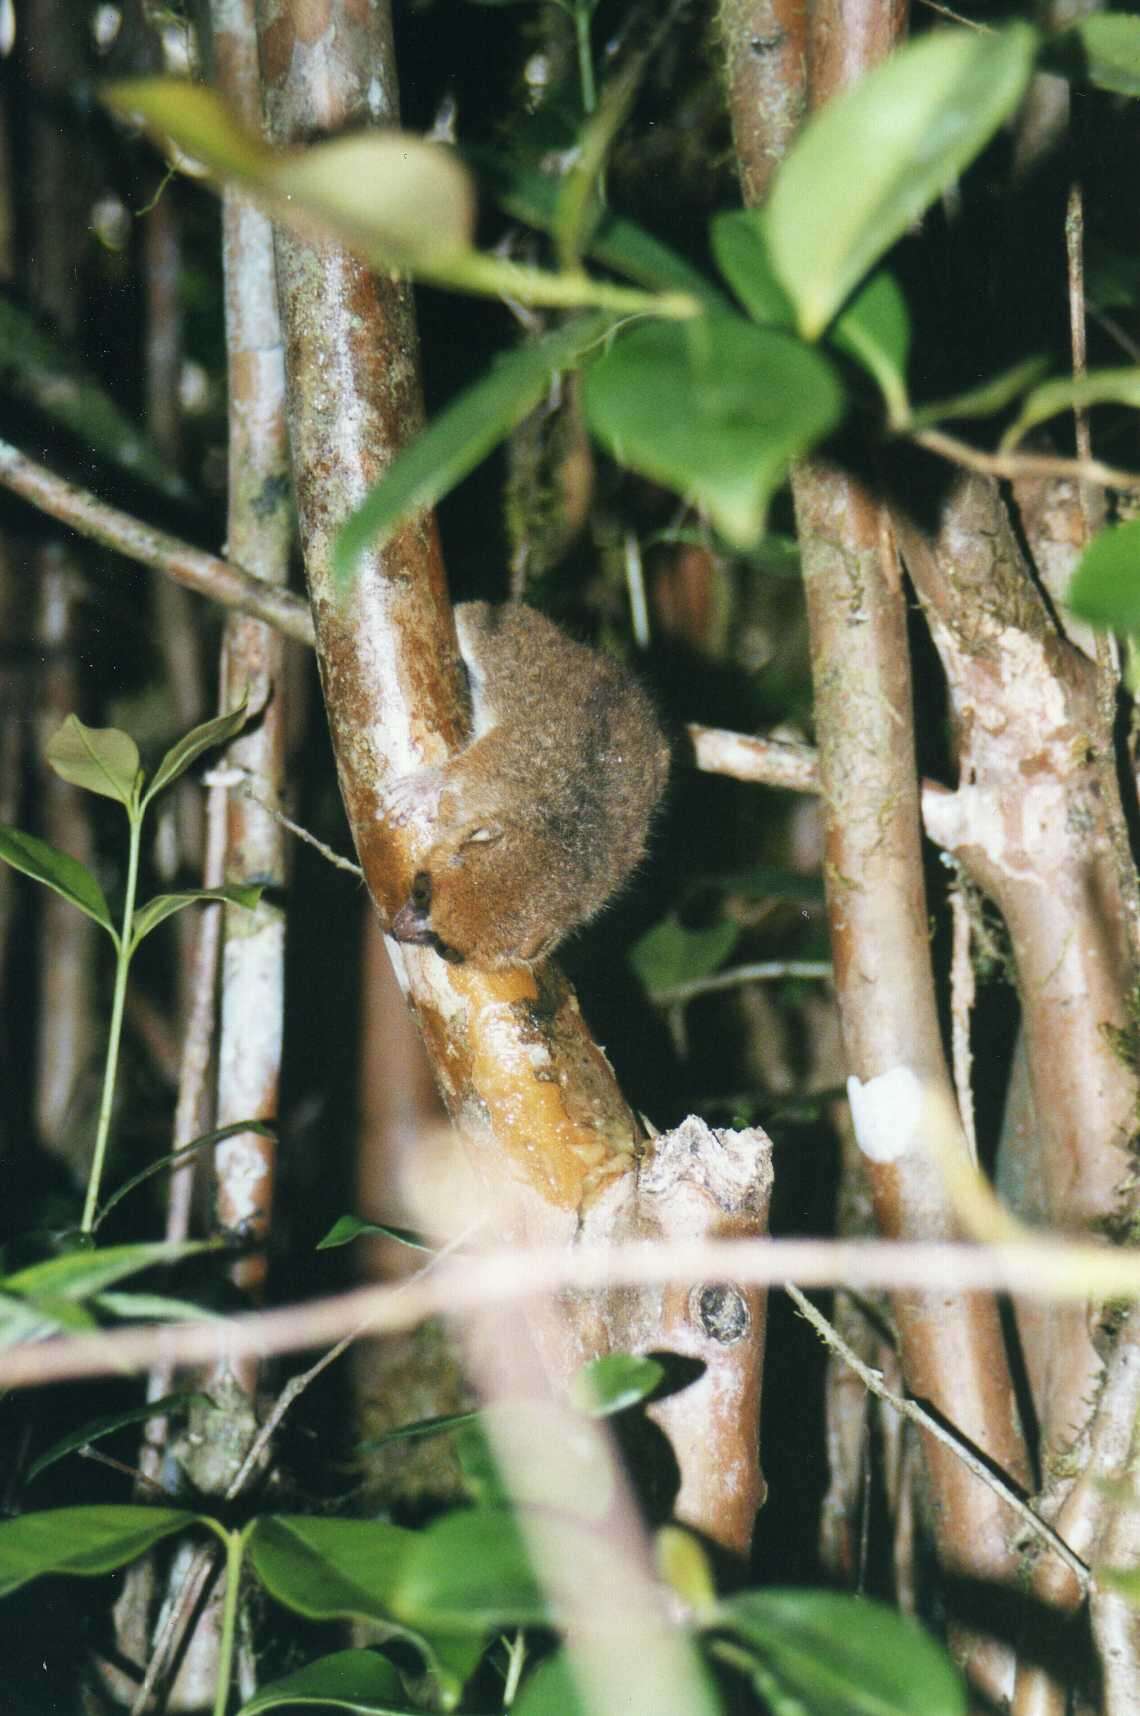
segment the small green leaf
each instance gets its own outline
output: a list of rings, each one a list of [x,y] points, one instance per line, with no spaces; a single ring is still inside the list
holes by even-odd
[[[342,580],[350,574],[360,554],[371,544],[384,541],[410,514],[435,504],[502,441],[544,396],[555,373],[574,366],[611,324],[612,318],[598,313],[580,317],[498,359],[488,372],[456,398],[393,462],[383,477],[341,527],[334,549],[334,571]]]
[[[5,1348],[43,1338],[47,1335],[62,1333],[83,1334],[93,1331],[97,1326],[94,1316],[82,1306],[55,1294],[34,1294],[22,1300],[0,1295],[0,1346]]]
[[[148,803],[161,791],[176,780],[207,750],[226,742],[239,732],[247,719],[247,705],[244,697],[242,702],[232,711],[195,727],[183,736],[162,758],[145,794],[144,804]]]
[[[394,1595],[397,1609],[409,1620],[483,1638],[488,1632],[506,1627],[549,1624],[552,1618],[548,1600],[533,1572],[526,1545],[513,1514],[502,1509],[463,1509],[447,1514],[416,1536],[416,1542],[405,1559]],[[566,1521],[550,1519],[543,1527],[564,1533],[572,1530]],[[568,1541],[588,1540],[588,1534],[579,1527]],[[582,1562],[583,1578],[591,1572],[588,1562]]]
[[[315,1248],[319,1250],[336,1248],[347,1244],[362,1234],[389,1238],[413,1249],[431,1253],[437,1248],[430,1245],[418,1234],[412,1230],[387,1224],[377,1224],[352,1215],[344,1215],[337,1220]]]
[[[258,1577],[276,1600],[313,1620],[370,1620],[382,1623],[395,1621],[393,1598],[400,1568],[418,1541],[417,1533],[382,1522],[284,1515],[259,1519],[249,1540],[248,1553]]]
[[[209,1404],[208,1396],[198,1393],[175,1393],[142,1406],[93,1419],[53,1443],[29,1465],[26,1481],[30,1482],[41,1473],[67,1455],[116,1432],[122,1428],[158,1417],[175,1418],[185,1414],[193,1403]]]
[[[586,1646],[581,1659],[587,1675],[593,1666],[595,1674],[579,1688],[574,1649],[564,1650],[540,1663],[525,1680],[510,1716],[622,1716],[720,1716],[726,1708],[710,1675],[682,1633],[675,1631],[637,1640],[640,1651],[609,1652],[599,1660]]]
[[[409,1422],[383,1434],[356,1444],[356,1453],[367,1453],[399,1441],[421,1438],[428,1439],[471,1424],[481,1416],[478,1408]]]
[[[964,1685],[944,1652],[911,1621],[883,1605],[866,1599],[819,1590],[769,1590],[739,1593],[720,1602],[712,1624],[731,1633],[758,1656],[761,1668],[788,1695],[799,1700],[809,1711],[843,1712],[845,1716],[964,1716],[967,1704]]]
[[[1140,519],[1109,527],[1099,533],[1085,550],[1075,571],[1066,598],[1066,605],[1078,616],[1095,625],[1124,633],[1140,633]]]
[[[217,1241],[157,1242],[119,1245],[100,1249],[89,1249],[53,1258],[30,1266],[0,1280],[0,1287],[5,1293],[33,1296],[54,1295],[64,1299],[80,1301],[106,1289],[127,1276],[153,1266],[173,1263],[187,1257],[218,1249]]]
[[[0,1293],[0,1349],[41,1339],[59,1331],[60,1319],[37,1301]]]
[[[302,149],[274,151],[239,123],[216,91],[174,79],[152,78],[119,82],[104,90],[104,99],[119,112],[140,116],[153,136],[171,138],[219,179],[241,183],[290,226],[311,232],[316,228],[381,265],[412,269],[469,248],[474,224],[474,191],[468,174],[456,156],[445,147],[393,129],[357,131]]]
[[[884,267],[877,270],[844,308],[832,327],[830,337],[833,343],[862,365],[875,380],[883,396],[891,427],[899,427],[908,419],[909,407],[906,374],[911,332],[909,311],[904,294],[890,270]]]
[[[1140,368],[1122,368],[1117,370],[1093,371],[1080,378],[1055,378],[1041,384],[1028,395],[1017,418],[1003,436],[1000,444],[1003,451],[1013,450],[1032,428],[1058,414],[1076,409],[1086,409],[1102,403],[1114,403],[1135,408],[1140,405]]]
[[[104,1292],[96,1296],[94,1303],[98,1308],[120,1318],[164,1322],[193,1321],[226,1321],[225,1315],[193,1302],[156,1294],[127,1292]]]
[[[795,328],[795,307],[774,271],[764,230],[763,213],[757,210],[735,210],[715,216],[711,228],[712,249],[718,266],[739,300],[755,322],[784,328]]]
[[[218,888],[194,889],[172,894],[154,896],[137,909],[133,915],[130,946],[132,951],[160,924],[189,905],[203,901],[220,901],[251,910],[259,901],[262,891],[261,885],[236,885]]]
[[[1140,97],[1140,16],[1106,12],[1082,18],[1073,27],[1047,40],[1043,62],[1049,68],[1114,93],[1132,97]]]
[[[593,1417],[604,1417],[627,1409],[648,1398],[659,1385],[664,1375],[664,1368],[659,1361],[645,1356],[626,1353],[610,1353],[590,1361],[581,1368],[572,1379],[569,1392],[573,1404],[581,1411]]]
[[[709,316],[687,323],[644,323],[616,339],[610,351],[589,369],[584,397],[591,427],[619,462],[675,489],[704,508],[728,542],[740,549],[754,548],[764,534],[768,504],[793,459],[809,451],[840,421],[844,398],[828,361],[786,333],[754,326],[735,316]]]
[[[109,1572],[137,1558],[159,1541],[196,1523],[197,1515],[181,1510],[124,1505],[114,1506],[71,1507],[30,1514],[0,1524],[0,1597],[45,1574],[92,1576]]]
[[[726,919],[699,930],[688,930],[672,915],[660,921],[636,942],[630,952],[631,964],[650,995],[672,988],[680,983],[698,980],[716,971],[731,952],[738,938],[739,928],[733,921]]]
[[[708,1621],[716,1607],[716,1591],[711,1565],[702,1543],[693,1533],[676,1526],[665,1526],[657,1531],[654,1541],[655,1560],[662,1577],[681,1598],[691,1612],[702,1621]]]
[[[388,1660],[374,1651],[351,1649],[332,1654],[265,1686],[240,1708],[237,1716],[255,1716],[281,1706],[346,1710],[357,1716],[415,1716],[417,1707],[408,1703],[399,1673]]]
[[[404,1565],[423,1535],[380,1522],[321,1519],[304,1516],[279,1516],[259,1519],[250,1536],[247,1552],[257,1575],[272,1597],[291,1609],[315,1620],[360,1619],[379,1627],[382,1638],[403,1638],[419,1651],[438,1680],[445,1708],[451,1709],[482,1653],[482,1639],[428,1621],[423,1627],[396,1612]]]
[[[728,311],[728,301],[706,277],[648,231],[627,218],[608,210],[602,212],[589,238],[589,256],[652,291],[688,293],[712,310]],[[464,152],[485,179],[505,212],[511,217],[546,232],[554,231],[562,180],[492,151],[478,148]]]
[[[19,871],[51,888],[101,925],[117,943],[117,933],[112,923],[107,902],[98,881],[80,862],[40,839],[16,829],[0,825],[0,858]]]
[[[983,417],[1001,412],[1040,376],[1048,361],[1041,357],[1027,359],[965,391],[944,400],[931,402],[912,411],[905,426],[909,430],[920,429],[945,420]]]
[[[129,809],[134,803],[140,776],[139,754],[133,738],[116,728],[97,729],[87,727],[72,713],[48,742],[45,752],[46,761],[61,778],[83,789],[116,800]]]
[[[594,1706],[584,1701],[572,1671],[569,1653],[564,1650],[542,1662],[528,1675],[512,1708],[511,1716],[600,1716]]]
[[[178,1165],[190,1155],[230,1138],[248,1132],[270,1139],[276,1139],[276,1129],[262,1120],[248,1119],[234,1122],[205,1134],[178,1149],[152,1162],[117,1188],[101,1207],[92,1225],[92,1231],[96,1231],[122,1199],[154,1175]]]
[[[818,337],[862,278],[941,192],[964,170],[1019,105],[1033,70],[1038,36],[1030,26],[1017,23],[998,33],[942,29],[904,47],[810,120],[777,173],[766,210],[766,231],[775,271],[797,307],[799,329],[806,338]]]

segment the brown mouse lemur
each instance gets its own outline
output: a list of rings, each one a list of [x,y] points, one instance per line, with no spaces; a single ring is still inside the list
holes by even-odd
[[[490,968],[537,961],[602,908],[640,861],[669,770],[670,748],[648,696],[620,663],[566,636],[548,618],[522,604],[459,604],[454,616],[471,698],[471,736],[465,748],[442,766],[423,768],[396,781],[385,795],[382,815],[411,832],[414,878],[409,896],[389,930],[400,941],[431,946],[446,958]]]

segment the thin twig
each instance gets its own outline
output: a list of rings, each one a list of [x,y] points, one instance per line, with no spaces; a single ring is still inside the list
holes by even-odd
[[[773,982],[785,979],[828,980],[833,976],[832,962],[824,960],[771,960],[740,965],[712,975],[653,991],[650,998],[657,1005],[675,1005],[706,994],[727,990],[756,982]]]
[[[704,1240],[503,1250],[466,1258],[399,1286],[373,1285],[320,1299],[212,1322],[135,1326],[14,1347],[0,1353],[0,1387],[37,1386],[74,1377],[137,1371],[159,1360],[189,1365],[324,1346],[367,1324],[371,1333],[407,1330],[437,1314],[460,1314],[472,1308],[548,1296],[566,1290],[593,1291],[674,1281],[729,1280],[756,1287],[779,1285],[791,1277],[809,1286],[958,1293],[982,1291],[1016,1294],[1042,1301],[1083,1303],[1090,1299],[1140,1299],[1140,1253],[1131,1249],[1053,1239],[1022,1239],[993,1244],[849,1241],[802,1238],[783,1240]]]
[[[786,1281],[783,1288],[829,1349],[836,1353],[860,1378],[869,1391],[944,1445],[981,1481],[1003,1500],[1066,1564],[1080,1581],[1082,1589],[1088,1589],[1090,1569],[1049,1524],[963,1439],[913,1400],[899,1395],[887,1387],[880,1372],[865,1364],[826,1318],[796,1286]]]
[[[693,744],[696,765],[699,770],[759,784],[812,793],[819,791],[818,754],[814,748],[805,744],[762,738],[691,722],[686,729]]]
[[[243,795],[299,840],[315,849],[334,867],[353,875],[363,881],[363,870],[358,864],[340,854],[302,826],[295,822],[279,809],[257,795],[246,779],[242,786]]]
[[[314,633],[307,603],[288,591],[270,585],[236,565],[194,547],[169,534],[146,525],[129,514],[102,501],[91,492],[64,480],[5,441],[0,440],[0,483],[76,532],[217,602],[253,615],[298,641],[312,646]]]
[[[994,33],[992,27],[966,17],[946,5],[939,3],[939,0],[919,0],[928,9],[956,24],[979,33],[990,34]]]
[[[1015,452],[1003,453],[986,452],[935,428],[913,431],[909,438],[916,444],[967,469],[1008,480],[1024,477],[1065,477],[1103,487],[1126,490],[1140,490],[1140,474],[1109,466],[1098,460],[1074,458],[1058,455]]]

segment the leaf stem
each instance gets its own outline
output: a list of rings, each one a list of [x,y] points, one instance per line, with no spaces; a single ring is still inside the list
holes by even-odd
[[[89,1176],[81,1227],[82,1233],[90,1233],[93,1228],[104,1166],[113,1108],[128,975],[133,952],[131,931],[137,887],[142,819],[142,811],[128,806],[130,830],[128,864],[122,925],[116,952],[116,971],[102,1092],[95,1145]]]
[[[233,1665],[240,1586],[246,1539],[252,1526],[247,1526],[242,1530],[229,1533],[226,1539],[226,1583],[222,1619],[214,1716],[225,1716],[233,1674]]]
[[[577,0],[574,11],[580,86],[583,108],[588,118],[596,111],[597,99],[591,45],[591,18],[593,9],[588,0]]]

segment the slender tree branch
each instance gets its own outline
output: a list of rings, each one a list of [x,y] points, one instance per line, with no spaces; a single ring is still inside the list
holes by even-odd
[[[196,548],[167,533],[145,525],[131,515],[98,499],[88,490],[66,481],[8,443],[0,440],[0,484],[79,533],[225,606],[237,608],[270,624],[288,636],[311,646],[314,633],[307,605],[290,592],[268,586],[261,579],[223,559]]]
[[[783,1288],[829,1349],[840,1357],[859,1377],[870,1392],[946,1446],[974,1476],[993,1490],[1066,1564],[1087,1590],[1090,1575],[1088,1567],[1050,1525],[1038,1515],[1024,1498],[1014,1489],[958,1435],[914,1400],[900,1395],[887,1387],[881,1372],[864,1363],[834,1327],[801,1291],[789,1281]]]
[[[432,1316],[567,1291],[586,1292],[680,1280],[736,1281],[751,1286],[781,1286],[790,1278],[810,1287],[841,1286],[854,1290],[919,1291],[931,1294],[978,1292],[1018,1293],[1045,1302],[1082,1304],[1088,1297],[1140,1299],[1140,1253],[1120,1248],[1037,1239],[985,1247],[968,1244],[799,1239],[651,1242],[616,1245],[512,1247],[446,1266],[434,1275],[391,1286],[380,1285],[218,1322],[139,1326],[15,1347],[0,1354],[0,1387],[37,1386],[76,1377],[136,1371],[163,1360],[180,1365],[208,1362],[222,1355],[281,1353],[315,1347],[357,1331],[370,1335],[411,1328]]]
[[[986,452],[938,429],[926,429],[912,432],[908,438],[914,443],[968,470],[1007,480],[1028,477],[1065,477],[1107,488],[1133,490],[1140,488],[1140,474],[1113,467],[1094,459],[1073,458],[1060,455],[1013,452]]]
[[[823,960],[772,960],[741,965],[709,976],[677,984],[652,993],[651,999],[659,1005],[672,1005],[686,1002],[705,994],[733,989],[750,983],[779,981],[790,978],[809,980],[830,980],[834,974],[831,962]]]

